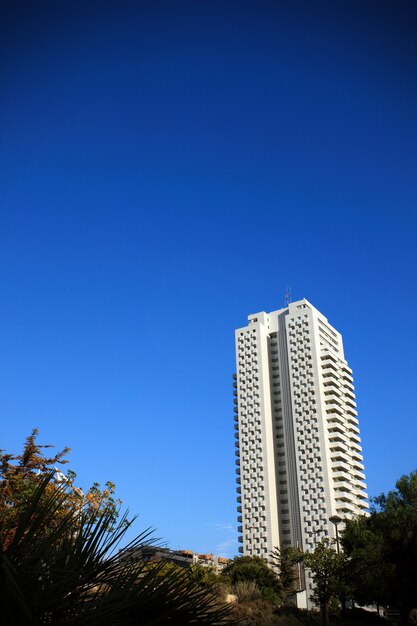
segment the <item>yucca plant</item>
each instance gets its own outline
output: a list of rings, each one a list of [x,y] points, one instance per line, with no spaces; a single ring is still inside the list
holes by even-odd
[[[86,513],[82,506],[72,508],[62,516],[68,501],[64,485],[52,491],[47,488],[53,476],[49,475],[42,479],[20,514],[14,536],[2,545],[0,568],[0,613],[3,623],[9,626],[61,625],[114,626],[145,625],[232,624],[228,607],[219,602],[213,589],[201,587],[187,571],[161,561],[147,562],[134,554],[141,554],[137,549],[154,542],[150,529],[146,530],[121,550],[119,545],[131,523],[124,514],[115,525],[113,512],[91,514],[91,510]]]

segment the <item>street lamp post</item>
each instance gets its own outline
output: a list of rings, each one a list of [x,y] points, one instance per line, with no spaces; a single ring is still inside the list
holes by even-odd
[[[336,542],[337,551],[338,555],[340,553],[339,538],[338,530],[338,526],[343,520],[339,516],[335,515],[329,518],[329,521],[335,526]]]
[[[340,554],[339,537],[338,530],[338,526],[343,520],[338,515],[334,515],[329,518],[329,521],[334,525],[335,529],[336,540],[337,554]],[[342,614],[346,614],[346,603],[345,592],[343,591],[342,590],[340,599],[341,599],[342,610]]]

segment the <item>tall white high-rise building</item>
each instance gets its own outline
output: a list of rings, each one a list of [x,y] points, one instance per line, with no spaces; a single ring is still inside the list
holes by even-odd
[[[275,547],[298,546],[310,552],[322,538],[335,536],[335,526],[329,519],[345,519],[364,512],[368,509],[363,461],[352,374],[344,357],[342,337],[307,300],[303,299],[277,311],[249,315],[247,326],[236,330],[235,423],[239,532],[240,552],[246,555],[257,555],[267,559]]]

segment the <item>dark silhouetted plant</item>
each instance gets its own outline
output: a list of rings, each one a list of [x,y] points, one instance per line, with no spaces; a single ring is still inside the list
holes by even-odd
[[[151,531],[147,529],[120,551],[120,543],[131,524],[125,514],[114,524],[113,511],[87,511],[82,507],[72,507],[62,514],[63,508],[69,502],[65,484],[48,491],[52,478],[52,474],[44,476],[20,510],[13,536],[1,544],[0,567],[0,613],[3,623],[9,626],[34,626],[46,624],[61,626],[82,624],[86,626],[172,625],[201,624],[230,624],[229,608],[219,602],[209,588],[197,584],[185,569],[167,566],[163,561],[146,562],[140,558],[140,547],[153,542]],[[0,518],[0,529],[5,517],[4,512]]]

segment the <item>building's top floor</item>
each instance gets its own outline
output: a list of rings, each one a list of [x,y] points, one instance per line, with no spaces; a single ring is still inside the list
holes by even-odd
[[[334,350],[337,354],[343,358],[343,343],[341,335],[334,327],[330,325],[326,317],[307,300],[303,299],[289,303],[288,307],[284,307],[269,313],[262,311],[248,316],[248,325],[242,328],[237,329],[236,333],[242,332],[253,326],[259,325],[264,327],[267,333],[277,332],[278,328],[278,319],[282,314],[287,315],[292,319],[308,316],[313,322],[313,324],[320,336],[320,341],[323,345],[323,349],[326,347]]]
[[[288,312],[289,314],[293,314],[300,310],[305,309],[309,309],[313,311],[324,321],[328,324],[327,318],[318,311],[307,299],[304,298],[300,300],[295,302],[290,302],[288,306],[268,313],[262,311],[262,312],[248,315],[248,320],[249,324],[259,322],[264,323],[270,318],[275,317],[283,313]]]

